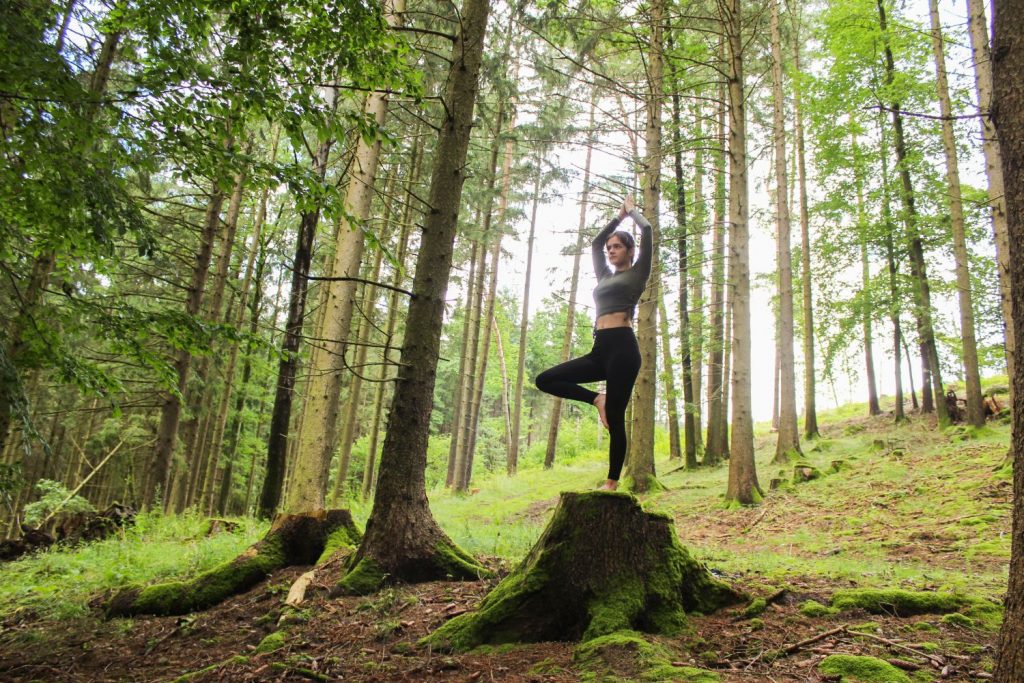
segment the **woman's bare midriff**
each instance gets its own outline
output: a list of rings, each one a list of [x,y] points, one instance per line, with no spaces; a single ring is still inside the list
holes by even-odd
[[[625,312],[614,312],[601,315],[597,319],[595,325],[595,329],[599,330],[612,328],[625,327],[632,327],[632,321],[631,316]]]

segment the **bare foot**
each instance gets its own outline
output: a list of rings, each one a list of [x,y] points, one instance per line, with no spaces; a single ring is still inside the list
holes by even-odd
[[[613,491],[617,490],[618,482],[614,480],[609,479],[597,489],[604,491]]]
[[[597,407],[600,420],[606,431],[609,427],[605,408],[606,400],[606,394],[602,393],[599,393],[592,403]]]

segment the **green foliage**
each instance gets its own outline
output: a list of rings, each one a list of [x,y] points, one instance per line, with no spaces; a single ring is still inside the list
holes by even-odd
[[[59,510],[62,515],[73,515],[81,513],[94,512],[95,510],[91,503],[80,495],[70,496],[71,492],[60,482],[45,479],[41,479],[36,484],[35,489],[40,496],[38,500],[26,506],[24,511],[26,524],[32,527],[39,527],[42,523],[52,512]]]

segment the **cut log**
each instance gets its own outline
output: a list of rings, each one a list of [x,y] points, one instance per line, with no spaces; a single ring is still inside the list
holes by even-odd
[[[684,626],[686,612],[707,613],[744,600],[744,596],[716,578],[679,543],[670,516],[642,511],[636,498],[626,493],[597,491],[586,493],[564,492],[547,528],[520,566],[485,597],[477,611],[453,619],[425,639],[435,647],[462,650],[489,643],[587,640],[625,629],[662,634],[676,633]]]
[[[188,580],[124,589],[113,596],[106,604],[107,616],[123,616],[143,614],[178,615],[208,608],[249,589],[277,569],[290,566],[315,564],[329,549],[337,550],[344,543],[353,546],[359,542],[360,535],[348,510],[330,510],[319,514],[278,516],[265,537],[232,560]]]

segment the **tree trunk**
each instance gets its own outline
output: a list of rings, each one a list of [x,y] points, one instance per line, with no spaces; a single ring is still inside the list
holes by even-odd
[[[911,274],[915,284],[915,311],[922,348],[922,365],[927,368],[930,376],[929,388],[933,391],[936,399],[934,403],[940,425],[947,425],[949,420],[945,404],[939,362],[932,321],[932,309],[922,241],[918,230],[914,191],[911,180],[902,120],[900,103],[895,101],[890,104],[895,140],[895,149],[901,182],[901,196],[904,206],[904,216],[909,244]],[[885,68],[885,83],[890,86],[893,81],[895,72],[893,53],[889,44],[884,0],[878,0],[879,20],[884,46]]]
[[[901,348],[903,342],[900,317],[900,299],[897,274],[896,252],[894,240],[895,226],[892,218],[889,192],[888,155],[884,125],[884,114],[879,113],[879,133],[882,143],[880,158],[882,178],[881,177],[882,197],[881,209],[884,228],[889,291],[889,299],[887,308],[893,331],[893,348],[895,393],[894,420],[897,424],[906,421],[903,390]]]
[[[564,492],[543,535],[520,565],[484,599],[477,611],[454,618],[428,637],[427,643],[445,649],[465,650],[486,643],[561,641],[585,641],[626,629],[669,635],[678,633],[686,624],[686,612],[710,613],[743,600],[744,596],[717,579],[681,545],[670,518],[643,511],[635,497],[603,492],[578,493]]]
[[[350,329],[355,295],[355,281],[333,279],[326,283],[325,310],[322,326],[314,336],[320,341],[313,347],[310,359],[310,378],[301,429],[298,436],[298,448],[283,510],[291,514],[319,512],[324,509],[332,454],[336,444],[341,381],[344,374],[346,343]],[[369,140],[364,136],[359,136],[346,192],[345,206],[357,224],[351,224],[347,215],[338,221],[335,254],[329,273],[331,278],[358,278],[364,248],[363,223],[369,220],[380,154],[380,137]],[[362,112],[380,127],[385,119],[389,96],[382,92],[371,92],[366,98]],[[404,0],[389,0],[384,7],[384,18],[390,28],[400,24],[405,5]]]
[[[479,364],[475,372],[475,389],[472,404],[472,414],[469,424],[471,428],[465,455],[461,483],[457,480],[456,489],[462,491],[466,490],[472,477],[472,469],[479,426],[479,418],[483,402],[483,394],[490,354],[491,338],[498,284],[502,240],[504,235],[504,221],[508,204],[511,179],[511,168],[514,152],[514,138],[509,134],[505,140],[505,146],[501,173],[503,180],[496,217],[492,222],[490,200],[485,225],[485,232],[489,232],[491,224],[495,225],[490,257],[491,266],[487,294],[481,326],[483,334],[479,358]],[[509,131],[514,130],[516,115],[514,98],[509,98],[508,102],[502,101],[499,111],[510,110],[507,125]],[[499,112],[499,125],[496,130],[496,141],[501,139],[502,135],[504,114]],[[513,68],[512,81],[517,80],[518,66]]]
[[[385,398],[385,392],[390,383],[387,378],[390,362],[390,351],[393,347],[395,332],[400,306],[397,291],[392,290],[388,303],[388,317],[385,329],[384,344],[381,350],[381,363],[375,393],[370,443],[368,447],[362,482],[361,493],[363,500],[368,499],[376,481],[376,460],[381,420]],[[399,264],[404,264],[407,258],[411,226],[412,202],[411,191],[419,178],[423,155],[422,140],[418,137],[414,147],[406,189],[407,199],[403,213],[396,259]],[[404,275],[403,269],[399,268],[394,271],[391,284],[394,288],[401,286]],[[340,497],[340,486],[344,483],[338,480],[335,490],[335,498]]]
[[[177,350],[175,356],[174,369],[177,376],[177,395],[169,394],[162,398],[161,415],[151,473],[143,493],[143,505],[153,504],[157,486],[161,489],[164,511],[171,511],[173,503],[171,494],[172,460],[177,442],[182,400],[187,394],[187,385],[192,357],[187,349]],[[199,246],[195,254],[185,307],[186,314],[193,317],[199,314],[212,255],[215,236],[220,220],[220,211],[225,196],[215,183],[207,205]]]
[[[657,303],[659,298],[661,261],[658,254],[660,214],[662,145],[662,100],[664,96],[664,72],[663,37],[666,7],[665,0],[652,0],[650,4],[650,40],[647,58],[647,93],[643,192],[645,214],[652,226],[652,243],[639,245],[641,250],[652,250],[651,275],[640,301],[637,322],[637,337],[642,361],[635,387],[633,433],[627,466],[632,491],[639,493],[647,492],[655,486],[654,427],[656,416],[658,326],[657,317]]]
[[[696,228],[691,230],[687,217],[682,158],[680,87],[674,61],[669,60],[672,83],[672,136],[674,171],[676,190],[675,200],[679,280],[679,315],[683,393],[683,436],[686,468],[692,469],[697,467],[697,455],[696,440],[700,430],[698,403],[694,398],[699,396],[699,381],[695,382],[693,375],[693,359],[701,356],[698,348],[695,354],[691,348],[691,339],[697,338],[691,325],[689,293],[687,279],[694,267],[689,256],[688,247],[689,233],[693,232],[698,238],[703,228],[698,219]],[[678,419],[675,415],[675,393],[672,368],[669,358],[669,345],[667,339],[663,343],[666,362],[669,402],[670,430],[670,459],[681,458],[678,431]],[[703,209],[700,185],[702,173],[699,151],[694,164],[695,172],[694,191],[698,214],[703,216]],[[667,316],[662,303],[662,327],[667,329]],[[671,26],[669,26],[668,44],[670,51],[673,46]],[[698,262],[697,270],[702,256],[698,250],[693,260]],[[698,129],[695,135],[699,136],[699,114],[696,118]]]
[[[707,229],[707,213],[704,186],[705,171],[704,166],[705,153],[703,145],[698,145],[694,155],[693,199],[692,218],[687,221],[687,232],[692,244],[688,250],[689,276],[691,290],[688,304],[690,368],[691,382],[691,404],[686,407],[686,414],[692,414],[695,461],[703,455],[704,448],[702,430],[703,357],[705,334],[705,306],[707,302],[703,289],[706,281],[704,267],[704,235]],[[699,140],[703,139],[702,121],[703,111],[700,100],[696,100],[694,118],[694,137]]]
[[[804,377],[804,439],[813,439],[819,436],[816,408],[816,392],[812,282],[811,253],[812,246],[809,235],[809,221],[801,79],[799,18],[794,16],[793,44],[794,72],[797,76],[793,80],[798,181],[800,209],[803,339]]]
[[[478,576],[484,570],[447,538],[432,516],[426,496],[425,477],[427,446],[446,296],[450,275],[467,151],[472,124],[489,7],[488,0],[464,0],[461,16],[461,30],[453,46],[452,65],[443,99],[444,108],[427,203],[430,209],[425,218],[406,327],[417,334],[407,334],[403,343],[402,358],[382,454],[378,487],[364,537],[338,590],[368,593],[386,581],[417,581]]]
[[[704,466],[715,466],[728,457],[727,414],[724,398],[724,350],[726,329],[725,322],[725,205],[726,196],[725,175],[725,149],[715,153],[715,208],[713,222],[710,313],[711,327],[708,348],[708,380],[707,384],[708,418],[707,436],[703,462]],[[718,115],[718,139],[724,141],[726,135],[725,114],[726,108],[724,88],[720,88],[720,104]]]
[[[751,352],[748,199],[746,151],[745,98],[743,77],[741,0],[728,0],[723,9],[728,51],[727,75],[729,110],[729,208],[730,236],[729,242],[732,325],[731,340],[731,375],[732,417],[730,462],[726,501],[747,505],[759,503],[763,494],[758,484],[754,460],[753,425],[751,410]]]
[[[302,213],[298,230],[289,296],[288,313],[282,346],[268,440],[266,472],[257,511],[261,518],[270,518],[275,514],[282,495],[286,465],[286,458],[293,397],[298,364],[298,350],[301,341],[313,244],[320,216],[320,206]],[[321,143],[314,156],[312,169],[321,182],[325,176],[332,139]]]
[[[669,432],[669,460],[682,460],[682,450],[680,440],[677,395],[674,376],[675,368],[672,357],[667,315],[663,292],[659,292],[658,306],[659,310],[659,322],[663,363],[662,377],[665,384],[665,397],[666,401]],[[696,467],[695,457],[692,464],[687,460],[687,467]],[[689,379],[684,373],[684,380]]]
[[[571,358],[580,271],[580,263],[584,246],[587,223],[586,216],[589,203],[592,153],[593,145],[588,143],[584,164],[583,187],[580,203],[580,216],[578,224],[576,246],[574,253],[573,267],[567,306],[566,327],[562,343],[561,363]],[[553,397],[545,454],[544,468],[551,468],[554,462],[562,400],[558,397]],[[592,93],[588,130],[593,131],[596,106],[596,93]]]
[[[1004,317],[1005,339],[1004,345],[1008,377],[1013,378],[1015,373],[1015,327],[1013,322],[1012,299],[1010,292],[1010,259],[1003,171],[998,134],[991,116],[993,91],[992,63],[989,47],[989,25],[986,18],[984,0],[967,0],[969,33],[972,49],[976,89],[979,107],[982,144],[985,159],[989,201],[994,238],[996,249],[1002,312]],[[1011,405],[1013,400],[1012,379],[1010,383]]]
[[[482,245],[476,240],[472,240],[468,286],[463,324],[463,333],[461,342],[459,371],[454,394],[454,409],[445,486],[450,487],[454,485],[457,459],[460,448],[460,441],[463,437],[464,414],[469,401],[467,394],[469,384],[470,350],[476,346],[472,336],[479,330],[473,324],[473,315],[475,308],[476,294],[479,290],[477,279],[478,262],[483,253]]]
[[[772,74],[774,101],[774,131],[777,221],[777,240],[779,311],[779,325],[778,329],[780,362],[779,425],[774,462],[788,462],[791,456],[802,455],[796,408],[796,382],[794,362],[794,322],[789,207],[782,72],[781,33],[779,27],[778,0],[772,0],[771,9]]]
[[[1005,180],[1011,272],[1011,298],[1013,305],[1014,339],[1020,339],[1024,333],[1024,196],[1024,89],[1020,86],[1024,80],[1024,52],[1019,29],[1024,23],[1024,4],[1005,0],[994,0],[993,77],[995,85],[992,111],[999,137],[1002,154],[1002,167]],[[1013,370],[1013,473],[1014,487],[1011,557],[1003,623],[1000,633],[994,680],[998,683],[1013,683],[1024,679],[1024,366],[1018,363]]]
[[[870,416],[880,415],[880,409],[874,368],[873,351],[873,336],[872,319],[875,309],[872,293],[868,247],[868,222],[864,194],[863,162],[856,133],[853,133],[851,142],[854,165],[856,192],[858,239],[860,251],[862,287],[860,294],[859,308],[864,344],[866,375],[868,394],[868,410]]]
[[[968,263],[969,259],[966,242],[956,146],[952,122],[952,108],[948,88],[943,42],[939,17],[937,0],[929,0],[933,47],[936,63],[938,96],[940,104],[941,124],[946,163],[946,177],[949,194],[949,204],[956,272],[966,396],[966,419],[969,424],[980,427],[985,421],[982,398],[970,277]]]
[[[527,256],[522,309],[520,321],[517,370],[513,403],[512,432],[510,439],[510,451],[507,458],[506,468],[509,475],[517,473],[522,412],[522,403],[526,356],[527,336],[529,325],[529,303],[536,222],[542,174],[542,156],[538,153],[534,160],[536,167],[531,207],[529,235],[527,241]]]

